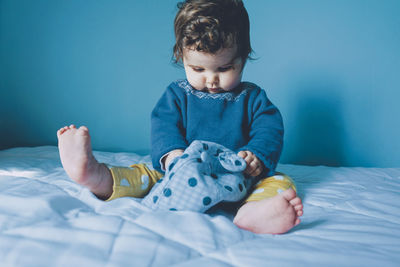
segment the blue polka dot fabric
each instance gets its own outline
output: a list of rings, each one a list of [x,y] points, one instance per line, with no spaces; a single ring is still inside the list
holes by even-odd
[[[156,184],[147,196],[142,200],[142,204],[154,210],[162,210],[181,211],[186,210],[203,212],[222,201],[227,201],[231,202],[238,201],[245,197],[247,193],[247,184],[242,173],[246,166],[246,162],[232,151],[221,145],[211,142],[195,140],[185,151],[183,155],[174,159],[174,161],[169,165],[164,177],[161,182]]]

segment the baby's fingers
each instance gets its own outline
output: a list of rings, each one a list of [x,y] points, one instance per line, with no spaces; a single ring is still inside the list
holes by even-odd
[[[248,161],[247,166],[245,172],[250,175],[257,169],[257,164],[255,160],[253,160],[249,162]]]
[[[250,161],[248,173],[249,175],[255,177],[253,176],[258,176],[263,170],[263,164],[255,155],[253,159],[251,162]]]
[[[247,157],[248,153],[245,151],[240,151],[239,153],[238,151],[238,156],[244,159]]]
[[[262,167],[260,165],[254,168],[254,169],[250,171],[249,175],[253,177],[260,175],[262,171]]]
[[[244,159],[248,165],[251,165],[251,161],[252,162],[256,159],[253,153],[252,153],[248,151],[244,151],[245,155]]]

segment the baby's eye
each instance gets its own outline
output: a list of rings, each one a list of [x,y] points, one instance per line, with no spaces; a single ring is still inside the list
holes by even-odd
[[[218,68],[218,71],[221,72],[225,72],[233,68],[231,67],[233,66],[228,66],[226,67],[222,67]]]
[[[205,70],[203,68],[199,68],[193,67],[192,69],[196,72],[201,72]]]

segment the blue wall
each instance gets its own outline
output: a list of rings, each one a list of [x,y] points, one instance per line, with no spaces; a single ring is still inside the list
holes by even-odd
[[[91,130],[94,148],[98,150],[148,152],[150,127],[149,114],[165,87],[172,80],[184,77],[183,71],[170,63],[173,42],[173,20],[176,10],[176,0],[118,1],[94,0],[34,0],[0,0],[0,149],[17,146],[56,145],[56,129],[67,124],[87,125]],[[272,101],[281,109],[286,127],[285,146],[281,162],[290,163],[358,166],[400,167],[400,36],[400,1],[394,0],[335,0],[271,1],[245,1],[251,20],[253,46],[257,60],[247,63],[243,79],[255,82],[266,89]]]

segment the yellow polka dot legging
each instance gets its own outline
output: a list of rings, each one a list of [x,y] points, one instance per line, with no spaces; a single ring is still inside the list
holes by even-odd
[[[135,164],[128,167],[109,167],[113,180],[113,193],[107,201],[122,197],[127,197],[142,198],[147,195],[150,190],[164,175],[159,172],[150,168],[145,164]],[[254,189],[244,202],[254,201],[258,201],[263,199],[272,197],[290,188],[294,189],[296,192],[296,186],[292,179],[288,176],[282,173],[277,172],[274,176],[268,177],[263,179],[254,186]]]

